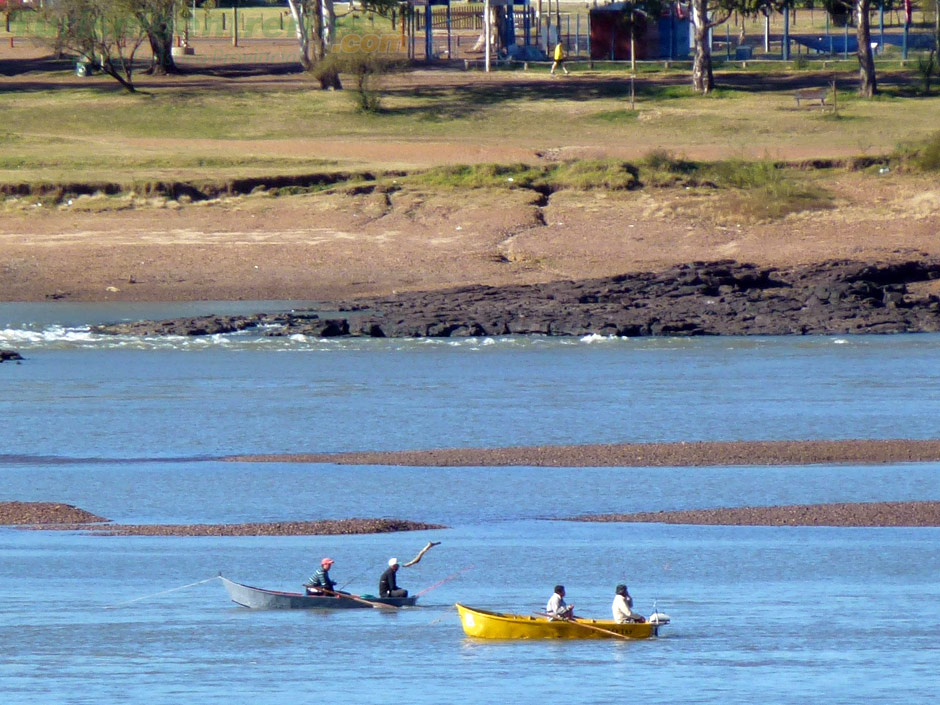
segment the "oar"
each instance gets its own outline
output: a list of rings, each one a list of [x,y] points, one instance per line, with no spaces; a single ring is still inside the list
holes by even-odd
[[[330,590],[321,587],[317,589],[324,593],[338,597],[348,599],[378,608],[398,610],[398,606],[369,600],[356,596],[345,593]]]
[[[534,612],[537,614],[567,622],[584,628],[602,633],[622,639],[630,641],[631,638],[617,632],[599,627],[589,624],[577,621],[576,619],[566,617],[562,617],[544,612]]]

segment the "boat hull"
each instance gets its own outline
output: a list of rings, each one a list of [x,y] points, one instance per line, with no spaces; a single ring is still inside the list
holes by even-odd
[[[572,621],[554,620],[542,617],[493,612],[465,606],[458,603],[456,606],[464,632],[469,636],[478,638],[491,639],[613,639],[619,638],[642,639],[657,636],[660,625],[647,622],[623,624],[607,620],[576,619]]]
[[[333,609],[372,608],[369,602],[397,607],[412,606],[416,605],[417,597],[391,598],[369,597],[365,603],[348,597],[318,596],[264,589],[238,583],[219,576],[232,601],[241,606],[253,609]]]

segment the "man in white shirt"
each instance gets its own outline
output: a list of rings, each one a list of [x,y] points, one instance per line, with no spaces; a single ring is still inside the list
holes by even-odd
[[[565,593],[565,588],[561,585],[556,585],[553,594],[549,600],[546,607],[546,613],[551,617],[557,619],[569,619],[573,617],[573,605],[567,605],[564,599]]]
[[[638,614],[632,611],[633,600],[629,593],[626,585],[622,584],[616,586],[614,599],[612,605],[613,620],[619,623],[644,622],[645,618]]]

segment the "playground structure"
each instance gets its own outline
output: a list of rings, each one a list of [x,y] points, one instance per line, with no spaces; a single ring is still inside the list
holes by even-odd
[[[469,3],[446,0],[408,0],[412,19],[409,28],[409,59],[428,62],[463,59],[466,64],[548,60],[554,45],[560,41],[568,58],[595,61],[688,61],[691,53],[689,5],[682,2],[663,3],[660,15],[653,18],[621,1],[582,10],[577,6],[542,0],[490,0],[485,3]],[[823,31],[789,31],[797,11],[791,6],[786,12],[757,17],[734,19],[708,33],[714,60],[792,60],[794,55],[847,60],[853,56],[857,47],[855,29],[846,22],[836,28],[826,12]],[[890,53],[907,60],[910,52],[930,51],[936,47],[935,33],[927,29],[937,21],[925,8],[919,23],[912,22],[910,14],[887,27],[884,6],[874,5],[878,16],[872,23],[872,43],[878,57]],[[489,14],[489,33],[484,21]],[[745,25],[752,26],[745,37]],[[485,51],[489,34],[489,53]]]
[[[588,13],[565,11],[558,0],[489,0],[484,3],[457,3],[450,0],[409,0],[408,55],[410,59],[430,62],[450,59],[485,60],[488,35],[492,63],[547,60],[556,44],[561,42],[567,56],[609,60],[628,60],[636,53],[636,59],[680,59],[689,57],[688,14],[677,4],[665,5],[661,16],[638,24],[631,43],[629,35],[616,31],[628,5],[617,3],[592,8]]]
[[[538,10],[530,6],[530,0],[489,0],[484,5],[462,3],[455,9],[450,0],[409,0],[411,23],[409,34],[409,58],[429,61],[458,58],[458,53],[464,58],[474,55],[484,56],[488,36],[490,41],[490,55],[496,62],[502,59],[537,60],[546,58],[546,48],[538,44],[537,39],[541,34],[535,24],[538,18]],[[423,57],[417,50],[419,34],[423,40]],[[489,27],[486,23],[487,11],[489,15]],[[434,13],[434,7],[444,9]]]
[[[619,2],[603,5],[565,0],[493,0],[469,3],[462,0],[405,0],[381,14],[362,9],[357,3],[338,2],[331,51],[375,54],[424,63],[462,63],[465,68],[506,63],[548,61],[556,43],[560,42],[569,61],[656,62],[689,61],[690,53],[688,6],[680,2],[664,3],[658,16],[649,16],[628,3]],[[788,12],[734,18],[709,32],[712,57],[719,64],[724,61],[854,60],[858,44],[851,16],[832,14],[816,8],[791,6]],[[251,7],[248,0],[222,7],[192,9],[176,23],[174,57],[184,66],[223,61],[242,63],[260,62],[291,63],[296,59],[294,18],[280,7]],[[893,60],[914,58],[935,48],[938,16],[934,2],[914,3],[909,13],[903,1],[888,7],[874,4],[871,20],[871,39],[876,59]],[[6,15],[6,25],[0,24],[2,43],[14,49],[53,35],[40,13],[30,10]],[[224,48],[227,41],[235,50]]]

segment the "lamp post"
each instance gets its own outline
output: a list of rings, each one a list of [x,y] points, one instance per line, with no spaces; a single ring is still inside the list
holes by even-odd
[[[235,48],[238,46],[238,15],[239,1],[235,0],[233,7],[233,27],[232,44]]]
[[[486,73],[490,72],[491,61],[490,56],[491,35],[490,14],[490,4],[489,0],[484,0],[484,34],[485,54],[484,69]]]

